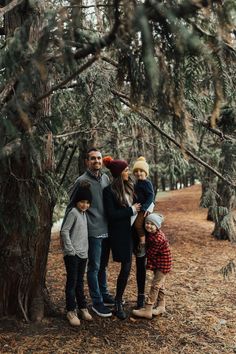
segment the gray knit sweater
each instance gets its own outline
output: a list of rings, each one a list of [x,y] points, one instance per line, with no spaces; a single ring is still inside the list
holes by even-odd
[[[84,174],[77,178],[72,188],[71,193],[71,201],[78,185],[82,181],[86,181],[90,183],[90,187],[92,194],[92,202],[90,207],[87,211],[88,229],[88,237],[98,237],[108,233],[108,229],[107,222],[105,215],[103,201],[103,189],[110,184],[109,178],[106,174],[102,174],[100,182],[94,177],[86,171]],[[71,205],[69,204],[68,208]]]
[[[62,247],[64,256],[69,255],[76,255],[84,259],[88,257],[88,233],[86,213],[85,212],[81,212],[76,208],[72,208],[66,216],[61,229],[61,233]]]

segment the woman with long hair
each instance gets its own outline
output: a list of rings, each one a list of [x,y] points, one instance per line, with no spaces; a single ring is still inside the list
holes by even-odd
[[[104,202],[104,206],[108,222],[108,229],[112,253],[114,261],[121,263],[120,271],[117,279],[114,314],[120,319],[125,319],[127,316],[123,308],[122,299],[127,283],[131,268],[132,261],[133,241],[131,228],[136,215],[141,206],[139,203],[133,203],[134,191],[133,183],[129,175],[129,168],[127,162],[123,160],[115,160],[107,156],[103,160],[105,166],[110,170],[113,177],[113,180],[109,186],[105,188],[103,192]]]

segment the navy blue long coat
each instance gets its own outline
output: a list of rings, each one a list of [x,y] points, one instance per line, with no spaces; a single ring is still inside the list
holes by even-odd
[[[133,242],[132,238],[131,217],[133,215],[133,211],[131,207],[127,206],[121,206],[118,202],[116,197],[112,191],[110,185],[104,189],[103,193],[104,207],[106,214],[108,222],[108,230],[112,252],[113,260],[117,262],[130,262],[132,258]]]

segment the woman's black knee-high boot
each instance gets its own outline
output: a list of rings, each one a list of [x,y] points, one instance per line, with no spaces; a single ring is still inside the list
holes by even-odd
[[[122,320],[126,319],[127,317],[126,311],[125,313],[122,303],[122,300],[117,300],[117,299],[115,300],[114,315],[117,317]]]
[[[144,307],[145,305],[145,295],[143,294],[138,294],[137,300],[137,304],[136,309],[140,309]]]

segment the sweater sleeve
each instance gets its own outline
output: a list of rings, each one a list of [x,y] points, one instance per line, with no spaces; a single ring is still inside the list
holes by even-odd
[[[72,230],[75,220],[75,216],[72,210],[66,215],[66,218],[64,222],[63,223],[60,234],[61,234],[61,237],[64,251],[68,254],[71,255],[75,255],[75,251],[72,245],[70,235],[70,231]]]
[[[149,180],[144,181],[146,182],[143,186],[145,191],[146,199],[145,203],[143,203],[141,209],[142,211],[146,211],[149,207],[154,201],[154,190],[152,184]]]
[[[115,202],[115,197],[110,189],[106,188],[105,188],[103,192],[103,197],[104,207],[108,220],[112,220],[111,221],[124,219],[132,216],[133,215],[133,211],[132,207],[124,207],[120,209],[117,209],[117,206]]]

